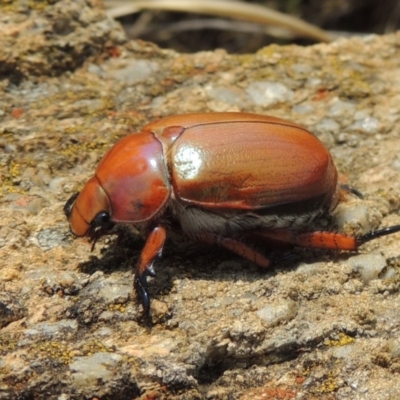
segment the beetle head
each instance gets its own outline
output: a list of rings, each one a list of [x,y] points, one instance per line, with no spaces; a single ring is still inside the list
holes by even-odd
[[[79,193],[75,193],[66,203],[64,207],[64,212],[70,223],[70,228],[73,234],[77,236],[88,236],[93,243],[93,247],[99,237],[108,233],[114,224],[111,218],[111,206],[107,195],[95,175],[88,181],[83,190]]]

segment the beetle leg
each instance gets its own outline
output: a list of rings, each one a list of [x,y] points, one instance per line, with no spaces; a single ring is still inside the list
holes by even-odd
[[[323,231],[305,232],[301,232],[285,229],[278,230],[268,230],[257,233],[262,237],[301,247],[305,247],[336,250],[346,250],[351,251],[357,250],[358,245],[365,242],[365,241],[360,242],[357,238],[340,233]]]
[[[400,231],[400,225],[394,225],[394,226],[383,228],[382,229],[370,232],[359,237],[357,240],[360,245],[376,238],[377,238],[395,233]]]
[[[256,237],[294,245],[296,246],[303,247],[326,249],[335,250],[356,251],[360,245],[377,238],[395,233],[400,232],[400,225],[395,225],[390,227],[384,228],[356,237],[334,232],[323,231],[305,232],[301,233],[288,229],[268,230],[257,232]],[[287,261],[286,257],[281,260]]]
[[[287,230],[283,229],[279,230],[266,230],[258,233],[258,235],[268,239],[276,240],[280,242],[289,243],[297,246],[315,248],[335,250],[339,250],[356,251],[359,246],[371,240],[398,232],[400,232],[400,225],[395,225],[390,227],[384,228],[362,235],[359,237],[350,236],[340,233],[324,231],[305,232],[301,233],[291,230]]]
[[[204,243],[212,245],[218,245],[223,247],[253,262],[257,265],[264,268],[268,267],[271,261],[262,254],[239,240],[220,236],[209,232],[205,232],[195,236],[195,239]]]
[[[147,276],[155,276],[153,264],[156,258],[161,257],[163,246],[165,242],[167,232],[165,227],[162,225],[157,225],[151,232],[147,238],[145,245],[140,256],[134,279],[134,286],[141,299],[144,315],[148,317],[150,310],[150,299],[147,287]]]
[[[343,183],[339,185],[340,191],[340,193],[344,198],[346,194],[350,194],[349,193],[354,195],[360,199],[363,199],[364,197],[362,193],[359,190],[354,187],[347,184],[343,184]]]

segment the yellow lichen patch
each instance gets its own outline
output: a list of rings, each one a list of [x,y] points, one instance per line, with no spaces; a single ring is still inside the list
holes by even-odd
[[[336,391],[339,387],[336,376],[331,372],[321,384],[315,391],[317,393],[330,393]]]
[[[86,356],[90,356],[96,353],[103,352],[112,352],[113,348],[109,346],[107,346],[101,342],[96,340],[92,340],[87,342],[79,349],[81,354],[80,355]]]
[[[22,164],[15,161],[11,161],[4,170],[4,172],[0,176],[0,194],[4,195],[9,193],[26,194],[26,191],[19,186],[19,182],[23,169],[27,166],[22,166]]]
[[[80,156],[83,154],[87,154],[87,152],[95,150],[100,150],[104,151],[110,147],[110,145],[105,143],[99,143],[92,141],[85,141],[87,142],[82,142],[70,143],[60,151],[60,154],[70,159],[71,159],[75,156]],[[72,133],[71,131],[66,133]]]
[[[3,355],[16,349],[19,338],[10,336],[8,335],[0,335],[0,354],[4,354]]]
[[[114,350],[109,347],[98,341],[90,341],[81,346],[72,347],[69,343],[62,341],[45,341],[37,346],[36,350],[39,356],[52,359],[64,364],[69,364],[73,361],[74,357],[81,356],[90,356],[96,353],[101,352],[110,352]]]
[[[126,306],[122,304],[110,304],[108,307],[109,310],[112,311],[117,311],[122,313],[126,312]]]
[[[364,74],[362,70],[358,70],[353,67],[349,67],[348,62],[339,59],[335,57],[329,57],[326,63],[321,67],[320,74],[321,78],[332,77],[331,82],[335,82],[340,85],[341,96],[349,98],[363,98],[370,94],[371,90],[370,86],[367,80],[368,77]]]
[[[71,363],[73,358],[76,354],[70,346],[66,342],[50,341],[44,341],[39,344],[36,348],[38,355],[46,358],[50,358],[59,361],[60,363],[67,364]]]
[[[326,339],[323,343],[327,346],[344,346],[355,342],[355,340],[354,338],[349,336],[342,332],[338,334],[339,339],[335,340],[331,339]]]
[[[274,44],[264,47],[257,52],[257,56],[260,55],[261,55],[273,58],[276,57],[282,58],[282,49],[280,46]]]
[[[173,62],[171,66],[171,72],[175,75],[191,75],[195,69],[195,66],[193,60],[186,58],[188,57],[177,57]]]

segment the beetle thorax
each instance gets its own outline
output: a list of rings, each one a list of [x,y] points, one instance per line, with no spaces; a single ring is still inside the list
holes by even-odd
[[[119,141],[104,157],[96,171],[96,175],[108,197],[110,201],[112,210],[112,218],[114,222],[138,223],[152,219],[163,209],[170,195],[170,186],[161,143],[151,132],[144,132],[137,134],[132,134]]]

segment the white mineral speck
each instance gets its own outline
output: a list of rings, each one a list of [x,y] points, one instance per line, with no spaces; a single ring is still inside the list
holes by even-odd
[[[309,104],[300,104],[292,107],[292,111],[299,114],[304,114],[308,113],[315,112],[315,107]]]
[[[98,384],[98,382],[102,382],[103,384],[112,378],[114,374],[113,369],[123,357],[119,355],[110,353],[96,353],[91,356],[85,357],[76,357],[73,363],[70,364],[70,370],[73,371],[72,376],[75,385],[85,387]]]
[[[346,116],[354,113],[355,108],[355,104],[350,102],[341,101],[338,98],[330,108],[327,114],[331,117],[336,117],[343,118],[343,116]]]
[[[315,130],[322,133],[338,133],[340,130],[340,126],[334,119],[328,118],[324,118],[316,125]]]
[[[292,67],[292,69],[295,73],[300,74],[309,74],[312,70],[312,69],[311,65],[305,64],[294,64]]]
[[[272,303],[261,309],[257,312],[257,316],[263,320],[268,323],[269,326],[277,325],[279,323],[283,321],[287,321],[295,317],[297,310],[297,305],[294,301],[290,300],[282,301]]]
[[[384,257],[379,254],[364,254],[351,257],[347,262],[353,267],[353,271],[359,273],[364,283],[367,283],[374,279],[378,279],[380,274],[386,266],[386,262]]]
[[[130,61],[127,65],[119,69],[112,73],[112,77],[118,80],[126,82],[131,84],[137,82],[141,81],[147,78],[153,74],[158,70],[158,64],[154,62],[146,60],[139,60],[135,59]]]
[[[215,100],[217,100],[227,104],[236,104],[244,101],[244,94],[241,89],[232,88],[224,87],[207,87],[206,90],[209,97]]]
[[[293,97],[293,91],[291,90],[281,83],[277,82],[265,81],[256,81],[251,83],[250,83],[246,90],[247,93],[250,98],[256,105],[265,106],[270,106],[277,103],[281,103],[291,101]]]
[[[379,125],[379,121],[377,118],[371,117],[367,117],[360,120],[358,120],[348,128],[351,130],[354,130],[363,132],[371,134],[373,134],[377,133]]]

